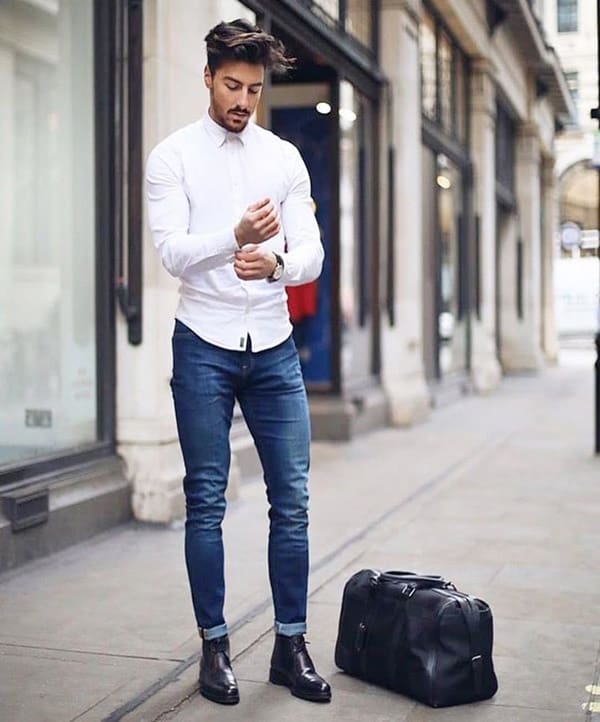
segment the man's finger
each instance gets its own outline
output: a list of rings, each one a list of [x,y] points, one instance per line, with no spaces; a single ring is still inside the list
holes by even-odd
[[[275,209],[270,203],[267,205],[262,207],[253,213],[253,218],[255,222],[261,222],[268,218],[272,216],[276,213]]]
[[[256,228],[259,232],[264,229],[279,221],[279,217],[277,213],[273,212],[257,223]]]
[[[269,198],[266,198],[248,206],[248,210],[252,212],[253,212],[258,210],[267,204],[271,202]]]
[[[268,240],[270,238],[274,236],[279,232],[280,228],[280,223],[277,221],[262,230],[261,233],[263,236],[264,240]]]

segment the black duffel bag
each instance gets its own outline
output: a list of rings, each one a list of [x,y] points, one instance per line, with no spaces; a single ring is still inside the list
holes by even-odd
[[[355,573],[345,585],[335,652],[335,664],[346,673],[404,694],[432,707],[443,707],[488,699],[494,695],[498,687],[492,661],[493,625],[491,609],[484,601],[458,591],[453,584],[438,576],[420,576],[411,572],[395,571],[382,572],[368,569]]]

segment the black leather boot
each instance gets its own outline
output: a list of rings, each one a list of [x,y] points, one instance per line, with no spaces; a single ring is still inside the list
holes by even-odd
[[[289,637],[277,634],[272,655],[269,680],[274,684],[288,687],[293,695],[306,700],[318,702],[329,702],[331,698],[331,690],[329,684],[316,673],[314,665],[307,651],[304,636],[300,634]]]
[[[199,684],[200,692],[206,699],[222,704],[231,705],[239,703],[239,692],[236,680],[231,667],[229,656],[229,640],[227,635],[214,639],[202,641],[202,658],[200,663]]]

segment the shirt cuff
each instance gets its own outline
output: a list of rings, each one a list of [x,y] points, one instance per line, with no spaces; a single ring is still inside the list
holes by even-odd
[[[233,227],[216,232],[207,238],[200,235],[191,236],[196,244],[200,244],[201,249],[198,257],[191,259],[192,264],[211,256],[224,255],[232,255],[239,247],[235,235]]]

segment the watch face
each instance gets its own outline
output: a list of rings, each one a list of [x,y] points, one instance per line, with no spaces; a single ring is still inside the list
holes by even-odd
[[[274,270],[269,280],[275,281],[279,280],[283,273],[284,268],[282,258],[275,253],[276,261],[276,265]]]

